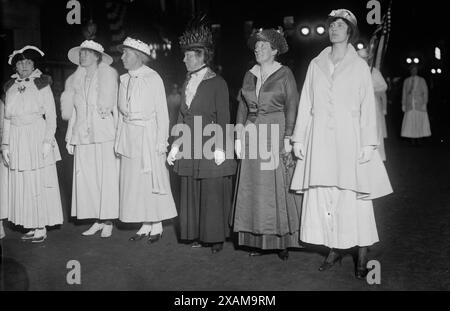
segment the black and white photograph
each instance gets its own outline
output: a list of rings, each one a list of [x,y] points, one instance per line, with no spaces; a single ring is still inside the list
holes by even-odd
[[[162,310],[230,310],[250,308],[274,310],[294,297],[276,295],[287,292],[336,291],[449,291],[450,287],[450,145],[449,55],[448,12],[443,1],[357,0],[279,1],[257,0],[0,0],[0,265],[0,291],[144,291],[164,294],[151,296],[162,304]]]

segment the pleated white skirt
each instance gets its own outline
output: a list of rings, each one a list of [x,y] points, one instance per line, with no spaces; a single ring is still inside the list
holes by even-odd
[[[369,246],[379,241],[373,209],[373,205],[371,200],[358,200],[356,192],[349,190],[344,190],[333,187],[314,187],[307,190],[304,194],[302,211],[300,240],[307,243],[319,245],[324,245],[331,248],[346,249],[356,246]]]
[[[429,113],[425,112],[414,110],[405,112],[402,124],[401,135],[403,137],[412,138],[416,138],[427,137],[431,136],[430,124],[428,114]]]

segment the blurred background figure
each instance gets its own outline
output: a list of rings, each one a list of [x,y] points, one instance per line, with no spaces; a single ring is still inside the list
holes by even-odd
[[[372,81],[375,97],[376,105],[377,121],[377,125],[379,138],[379,145],[377,149],[380,154],[381,159],[386,162],[386,158],[384,140],[387,136],[387,130],[385,117],[387,113],[387,97],[386,93],[388,86],[380,71],[375,67],[371,67],[371,71]],[[367,62],[370,63],[370,56],[366,48],[358,50],[358,55],[362,58]]]
[[[181,94],[178,83],[173,83],[170,90],[169,94],[167,96],[167,102],[169,115],[170,125],[170,129],[172,129],[173,125],[177,123],[176,122],[181,103]]]
[[[411,76],[405,79],[403,84],[402,101],[402,110],[404,114],[401,131],[401,136],[403,137],[410,138],[411,143],[414,145],[421,143],[420,138],[431,136],[430,124],[427,110],[428,98],[428,89],[427,84],[424,78],[418,75],[418,66],[411,66],[410,71]]]

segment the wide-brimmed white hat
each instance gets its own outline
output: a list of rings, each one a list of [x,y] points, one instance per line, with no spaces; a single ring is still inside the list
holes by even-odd
[[[102,56],[102,62],[106,63],[108,65],[112,64],[113,60],[113,58],[104,52],[104,49],[102,45],[92,40],[85,40],[81,45],[73,48],[69,50],[68,55],[69,60],[73,63],[77,65],[81,65],[79,63],[79,53],[81,49],[88,49],[99,52]]]
[[[125,48],[130,48],[138,51],[143,53],[148,56],[151,57],[151,50],[149,45],[139,40],[129,37],[127,37],[122,44],[117,47],[122,53],[124,47]]]

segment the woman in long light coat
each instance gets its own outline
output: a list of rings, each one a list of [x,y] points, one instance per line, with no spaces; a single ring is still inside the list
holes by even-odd
[[[58,146],[54,137],[56,129],[56,120],[55,103],[50,86],[51,78],[43,74],[39,69],[35,69],[35,61],[45,54],[34,46],[27,46],[10,54],[9,64],[13,66],[17,73],[13,75],[11,80],[6,83],[5,114],[2,142],[2,154],[9,171],[7,187],[8,205],[8,220],[29,230],[21,239],[37,243],[43,242],[47,236],[46,226],[52,226],[62,224],[63,218],[56,164],[61,159]]]
[[[0,159],[0,217],[0,239],[2,239],[5,235],[3,224],[3,220],[7,220],[8,204],[7,188],[8,182],[8,169],[3,160],[4,159]],[[0,98],[0,147],[1,145],[3,131],[4,117],[4,110],[5,108],[4,103]]]
[[[129,72],[120,76],[119,99],[119,107],[120,115],[115,150],[120,156],[121,161],[120,178],[120,212],[119,219],[124,222],[137,223],[142,223],[140,230],[129,240],[138,241],[146,238],[151,243],[158,241],[162,235],[163,230],[162,221],[176,217],[177,213],[171,191],[168,170],[165,164],[169,133],[169,118],[163,81],[157,72],[144,64],[149,61],[150,47],[142,41],[131,38],[127,38],[121,46],[123,52],[122,59],[124,66]]]
[[[349,44],[357,30],[356,19],[350,11],[342,9],[330,12],[329,33],[332,46],[325,49],[310,63],[302,91],[297,119],[292,139],[294,143],[294,153],[299,158],[293,178],[291,189],[304,193],[300,237],[303,242],[328,246],[330,250],[329,254],[318,270],[322,271],[331,268],[342,256],[336,249],[346,249],[359,246],[356,276],[361,279],[366,275],[367,247],[377,242],[378,238],[372,203],[373,199],[389,194],[392,190],[383,164],[378,153],[373,151],[379,143],[376,119],[376,107],[370,71],[367,63],[358,56],[353,46]]]
[[[431,136],[430,124],[427,111],[428,97],[428,88],[425,79],[419,76],[418,75],[418,70],[417,66],[412,66],[410,70],[411,76],[406,79],[403,84],[402,101],[402,111],[404,112],[404,116],[402,124],[401,135],[403,137],[409,138],[413,140],[413,142],[423,137],[427,137]]]
[[[119,212],[119,163],[114,151],[114,144],[117,120],[117,106],[118,76],[116,71],[110,65],[113,59],[103,51],[103,47],[97,42],[90,40],[86,40],[80,46],[72,48],[68,53],[68,59],[79,67],[67,80],[61,98],[61,106],[62,118],[69,121],[66,136],[66,147],[69,154],[74,155],[74,163],[71,216],[80,219],[96,219],[94,223],[83,235],[90,236],[101,230],[101,237],[107,238],[111,236],[113,227],[112,220],[118,218]]]

